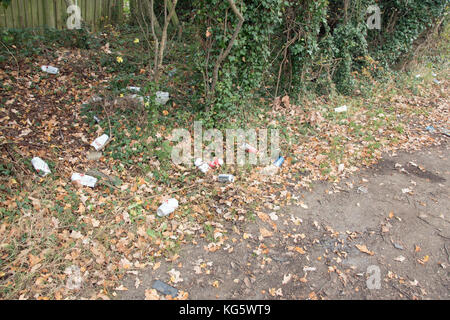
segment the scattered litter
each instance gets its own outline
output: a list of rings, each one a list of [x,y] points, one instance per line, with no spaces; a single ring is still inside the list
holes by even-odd
[[[178,293],[178,289],[174,288],[175,287],[170,286],[163,282],[159,280],[156,280],[153,285],[152,288],[155,289],[165,295],[171,295],[173,299],[174,298],[177,297]]]
[[[421,76],[420,74],[419,74],[418,74],[415,76],[417,79],[422,77]]]
[[[339,163],[338,170],[339,174],[340,173],[344,171],[345,167],[345,166],[342,162],[340,165]]]
[[[97,178],[87,175],[77,173],[73,173],[71,179],[73,182],[77,182],[81,184],[82,185],[94,188],[97,182]]]
[[[403,262],[406,258],[405,257],[400,255],[401,256],[396,257],[394,260],[399,262]]]
[[[142,88],[133,86],[129,86],[126,88],[130,91],[136,92],[140,92],[142,90],[140,89]]]
[[[393,243],[393,245],[396,249],[403,250],[404,250],[404,247],[396,243]]]
[[[197,158],[194,163],[195,165],[201,172],[206,173],[208,172],[210,168],[208,164],[208,163],[203,162],[203,160],[199,158]]]
[[[433,77],[437,77],[437,74],[433,72],[432,75]]]
[[[349,108],[345,105],[334,109],[335,112],[338,113],[346,112],[348,109]]]
[[[97,151],[103,148],[108,140],[109,138],[109,136],[105,134],[102,135],[94,140],[91,144]]]
[[[157,215],[160,217],[168,216],[170,214],[175,211],[178,206],[178,202],[174,197],[163,202],[161,206],[157,209]]]
[[[258,150],[249,144],[247,143],[246,143],[242,145],[242,148],[247,152],[256,154],[257,152],[258,154]]]
[[[439,85],[441,82],[439,80],[435,79],[433,79],[433,81],[434,83]]]
[[[99,124],[100,123],[100,119],[96,116],[94,114],[94,117],[93,117],[96,123]]]
[[[100,159],[102,155],[102,153],[100,152],[94,151],[90,151],[92,152],[88,152],[87,157],[88,160],[91,161],[95,161]]]
[[[55,67],[51,66],[47,66],[45,65],[41,67],[41,70],[47,73],[52,74],[57,74],[59,73],[59,69]]]
[[[235,178],[233,175],[229,174],[220,174],[218,177],[218,181],[221,182],[232,182],[230,183],[234,182]]]
[[[368,189],[366,187],[362,186],[358,187],[357,191],[358,193],[362,193],[366,194],[368,193]]]
[[[36,171],[40,174],[42,173],[43,176],[45,176],[51,172],[49,168],[47,163],[40,158],[38,157],[34,157],[31,161],[32,164]]]
[[[165,105],[169,99],[169,93],[167,92],[158,91],[157,93],[156,91],[156,98],[155,100],[156,104],[161,105]]]

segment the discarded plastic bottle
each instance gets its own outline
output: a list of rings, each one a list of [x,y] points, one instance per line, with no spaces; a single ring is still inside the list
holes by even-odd
[[[51,66],[49,66],[43,65],[45,66],[41,66],[41,70],[50,74],[57,74],[59,73],[59,69],[55,67]]]
[[[281,166],[284,162],[285,161],[284,157],[280,156],[274,163],[275,166],[280,167],[281,167]]]
[[[230,182],[234,182],[235,178],[233,175],[229,174],[220,174],[218,177],[218,181],[221,182],[225,182],[223,183]]]
[[[45,176],[51,172],[46,162],[42,160],[42,159],[38,157],[34,157],[31,161],[32,164],[35,169],[38,173],[42,173],[43,176]]]
[[[157,215],[160,217],[164,217],[169,215],[173,212],[175,211],[178,206],[178,202],[174,197],[163,202],[159,208],[157,210]]]

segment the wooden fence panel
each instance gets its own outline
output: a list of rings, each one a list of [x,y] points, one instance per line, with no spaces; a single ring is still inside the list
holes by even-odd
[[[0,28],[14,28],[18,29],[27,28],[40,28],[45,27],[61,29],[66,29],[68,15],[65,0],[12,0],[7,9],[0,5]],[[124,0],[74,0],[74,3],[80,7],[82,18],[91,29],[98,29],[98,27],[106,23],[116,23],[120,22],[123,16],[123,12]]]

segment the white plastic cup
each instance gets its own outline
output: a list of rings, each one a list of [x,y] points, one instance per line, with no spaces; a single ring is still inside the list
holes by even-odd
[[[164,217],[169,215],[177,209],[178,205],[179,205],[177,200],[174,197],[163,202],[159,208],[157,210],[157,215],[160,217]]]
[[[49,168],[47,163],[40,158],[38,157],[34,157],[31,161],[32,164],[35,169],[38,173],[42,173],[43,176],[45,176],[51,172]]]
[[[103,147],[105,145],[109,138],[109,136],[105,134],[102,135],[94,140],[91,144],[97,151]]]

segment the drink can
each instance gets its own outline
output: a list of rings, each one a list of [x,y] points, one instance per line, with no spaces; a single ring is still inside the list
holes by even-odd
[[[235,178],[233,175],[229,174],[220,174],[218,177],[218,181],[221,182],[234,182]]]

